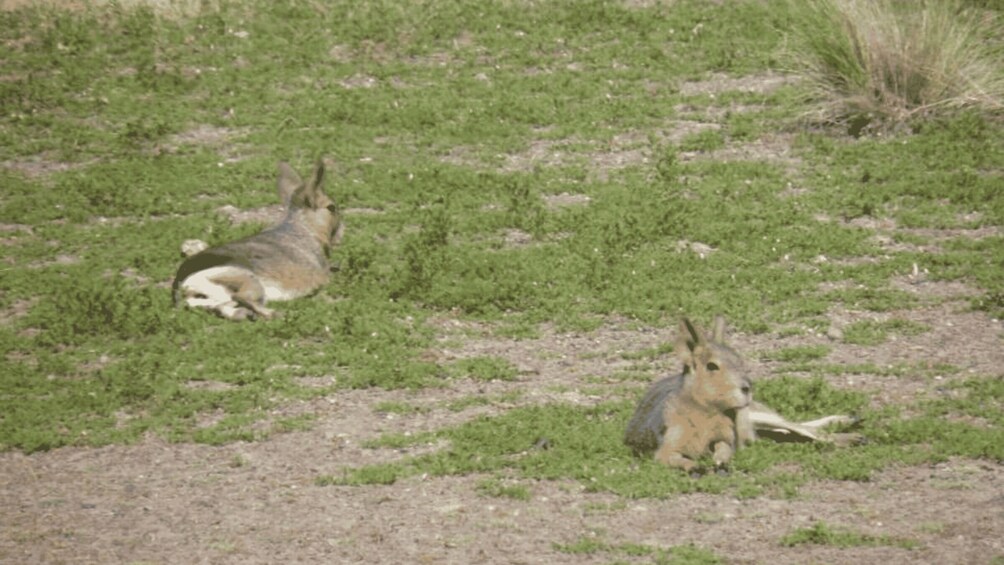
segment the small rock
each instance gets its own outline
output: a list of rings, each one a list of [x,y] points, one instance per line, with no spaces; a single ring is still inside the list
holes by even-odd
[[[842,341],[844,336],[843,331],[839,328],[835,326],[831,326],[826,332],[826,336],[832,340],[837,341]]]
[[[198,253],[208,248],[208,244],[201,240],[195,239],[190,239],[183,242],[181,246],[181,252],[184,257],[189,257]]]

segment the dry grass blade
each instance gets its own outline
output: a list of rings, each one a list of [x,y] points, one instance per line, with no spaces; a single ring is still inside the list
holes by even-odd
[[[791,57],[796,71],[807,76],[822,104],[819,118],[858,121],[863,117],[899,122],[917,115],[964,108],[974,108],[993,113],[1004,110],[1004,60],[996,13],[968,8],[956,0],[928,0],[908,3],[891,0],[813,0],[803,3],[793,2],[789,4],[793,18]]]

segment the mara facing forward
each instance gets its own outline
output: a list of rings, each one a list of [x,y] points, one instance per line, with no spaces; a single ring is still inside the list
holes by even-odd
[[[637,454],[653,454],[656,460],[668,466],[690,471],[695,468],[700,457],[710,451],[716,468],[724,468],[739,448],[756,440],[758,433],[781,440],[818,441],[846,444],[861,439],[858,434],[825,434],[821,428],[834,423],[852,423],[854,419],[847,416],[830,416],[809,422],[791,423],[763,404],[753,401],[752,386],[743,358],[725,343],[725,319],[718,316],[710,339],[688,320],[682,320],[675,350],[685,367],[682,373],[664,378],[651,385],[640,401],[628,425],[624,440]]]

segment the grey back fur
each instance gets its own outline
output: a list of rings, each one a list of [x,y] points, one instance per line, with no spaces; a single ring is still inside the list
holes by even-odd
[[[650,386],[638,404],[634,414],[628,424],[624,439],[625,443],[638,455],[648,454],[656,450],[661,443],[666,428],[661,408],[669,397],[678,394],[682,388],[684,377],[683,373],[662,378]]]

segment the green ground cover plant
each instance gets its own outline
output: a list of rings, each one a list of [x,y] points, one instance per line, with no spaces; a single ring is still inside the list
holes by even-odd
[[[477,487],[479,492],[486,496],[495,497],[501,497],[519,500],[529,500],[532,496],[530,488],[521,484],[510,484],[509,482],[496,478],[492,478],[481,481]]]
[[[519,370],[508,361],[497,357],[476,357],[455,362],[446,370],[456,377],[490,381],[494,380],[509,381],[514,380],[517,376]]]
[[[908,336],[922,334],[930,328],[920,323],[899,319],[892,319],[882,322],[858,322],[847,327],[844,331],[844,342],[862,345],[874,345],[884,342],[892,334]]]
[[[574,542],[566,544],[556,544],[555,548],[564,553],[575,555],[595,555],[600,554],[633,558],[632,562],[637,559],[650,559],[650,561],[641,561],[661,565],[713,565],[721,563],[721,559],[712,552],[694,545],[685,545],[675,546],[668,549],[653,547],[641,544],[614,544],[604,541],[599,537],[584,537]],[[613,561],[618,564],[623,561]]]
[[[310,416],[274,416],[275,406],[354,388],[411,389],[448,386],[457,379],[518,384],[523,377],[512,362],[492,354],[443,364],[424,355],[438,337],[432,319],[446,315],[492,327],[495,337],[539,338],[545,325],[573,333],[594,331],[613,317],[642,327],[665,327],[686,313],[704,321],[720,311],[743,333],[764,334],[794,327],[825,331],[831,306],[901,315],[925,303],[890,282],[920,263],[933,281],[961,281],[977,290],[971,305],[996,317],[1004,313],[1004,191],[1004,134],[993,114],[968,108],[912,123],[902,134],[849,139],[836,131],[802,128],[793,117],[816,109],[795,80],[770,91],[688,92],[694,82],[773,74],[780,65],[784,30],[794,17],[763,2],[687,2],[631,8],[608,2],[481,3],[477,2],[228,2],[172,18],[145,7],[69,10],[33,6],[0,13],[3,66],[0,88],[0,209],[4,255],[0,278],[0,449],[32,452],[65,446],[136,442],[150,433],[179,443],[251,441],[312,425]],[[518,393],[468,396],[428,408],[459,412],[488,404],[502,413],[425,434],[387,435],[368,444],[375,449],[444,442],[437,453],[318,477],[318,484],[389,484],[413,474],[500,473],[508,479],[574,479],[593,489],[635,498],[697,491],[790,496],[809,478],[865,480],[882,467],[962,456],[1002,460],[999,375],[981,375],[950,389],[958,396],[918,400],[914,406],[872,409],[862,394],[833,388],[822,377],[843,374],[951,374],[948,368],[824,364],[831,346],[810,345],[766,350],[762,359],[786,364],[777,376],[757,382],[757,396],[793,420],[840,412],[860,414],[869,444],[840,452],[828,446],[759,444],[737,455],[732,476],[692,479],[637,459],[620,444],[624,425],[648,376],[643,367],[623,372],[614,391],[596,405],[532,404]],[[198,237],[214,244],[255,232],[263,222],[235,224],[217,210],[228,204],[244,210],[273,206],[275,161],[302,165],[323,154],[335,158],[329,191],[351,211],[333,282],[313,298],[278,305],[281,320],[237,325],[172,306],[168,289],[182,240]],[[926,329],[914,322],[851,326],[844,334],[847,342],[876,347],[888,333],[910,337]],[[938,244],[939,253],[883,248],[867,224],[881,219],[916,232],[897,241]],[[731,148],[790,138],[790,154],[733,158]],[[670,356],[671,345],[626,350],[621,358],[645,364]],[[526,497],[523,484],[494,481],[483,487],[488,496]],[[412,418],[428,410],[407,403],[383,403],[373,410]],[[987,229],[982,237],[935,237],[934,231]],[[690,120],[709,127],[680,133],[674,124]],[[331,385],[306,387],[299,378],[319,376]],[[582,197],[577,205],[554,204],[562,194]],[[579,392],[606,391],[596,378]],[[808,368],[809,379],[785,373]]]
[[[781,544],[787,546],[810,544],[828,545],[836,547],[877,546],[893,546],[911,549],[918,547],[918,543],[913,540],[892,538],[888,536],[872,536],[830,526],[822,522],[816,522],[809,528],[802,528],[796,529],[782,539]]]

